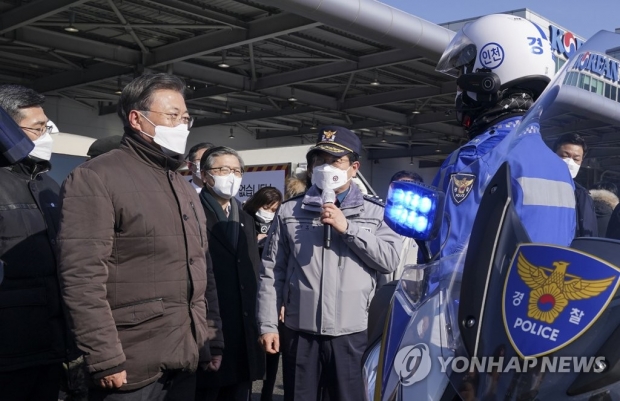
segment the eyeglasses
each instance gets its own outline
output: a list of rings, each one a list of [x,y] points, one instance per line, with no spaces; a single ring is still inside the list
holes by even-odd
[[[27,130],[33,133],[38,137],[39,137],[45,134],[50,134],[53,128],[53,126],[49,125],[45,126],[40,127],[42,128],[19,127],[25,130]]]
[[[314,156],[312,159],[313,163],[311,164],[314,166],[319,166],[324,164],[328,164],[334,167],[339,167],[343,166],[345,162],[349,162],[349,158],[346,156],[339,158],[331,157]]]
[[[195,118],[187,115],[181,115],[177,113],[167,113],[150,110],[143,110],[144,112],[148,112],[165,115],[170,119],[175,126],[181,124],[187,124],[189,130],[191,128],[195,120]]]
[[[219,167],[207,169],[207,170],[212,171],[217,171],[216,175],[224,176],[228,175],[232,172],[233,172],[235,176],[240,177],[245,173],[242,169],[234,168],[232,169],[226,166],[223,167]]]

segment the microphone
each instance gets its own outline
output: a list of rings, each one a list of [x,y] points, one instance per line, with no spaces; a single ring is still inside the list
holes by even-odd
[[[336,195],[332,189],[324,189],[322,193],[322,198],[323,204],[334,203],[336,199]],[[328,224],[324,224],[324,247],[329,249],[331,245],[331,235],[332,227]]]

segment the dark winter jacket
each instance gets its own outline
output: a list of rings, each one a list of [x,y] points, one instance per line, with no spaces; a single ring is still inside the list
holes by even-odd
[[[614,209],[610,217],[605,237],[620,240],[620,203]]]
[[[605,237],[609,223],[611,215],[614,209],[618,205],[619,201],[617,196],[611,192],[606,190],[590,190],[591,197],[592,197],[597,218],[598,232],[598,237]]]
[[[210,196],[207,189],[203,189],[200,196],[207,219],[209,246],[217,287],[224,338],[226,346],[220,368],[217,372],[198,372],[198,387],[220,387],[242,382],[258,380],[263,377],[265,355],[258,341],[259,336],[256,315],[257,284],[260,261],[253,218],[241,209],[241,205],[233,198],[231,207],[237,208],[239,218],[236,243],[231,243],[228,239],[226,224],[235,224],[229,221],[221,222],[212,207],[207,204],[205,197]],[[216,200],[211,196],[212,202]]]
[[[206,220],[196,192],[184,178],[175,172],[183,160],[165,156],[163,152],[127,130],[120,147],[78,166],[64,182],[60,237],[60,274],[64,300],[70,313],[72,326],[79,347],[84,352],[88,370],[95,379],[126,370],[128,382],[120,390],[131,390],[143,387],[157,380],[164,370],[196,370],[200,362],[202,367],[211,360],[210,347],[223,348],[216,291],[212,277],[208,277],[208,244],[206,236]]]
[[[49,161],[36,162],[29,157],[14,166],[0,168],[0,257],[5,263],[4,279],[0,285],[0,372],[60,362],[65,358],[66,338],[57,273],[57,259],[56,236],[59,218],[59,188],[57,183],[45,173],[50,167]]]
[[[595,212],[593,201],[588,190],[576,182],[575,183],[576,214],[577,216],[576,237],[589,237],[596,236],[598,232],[597,216]]]

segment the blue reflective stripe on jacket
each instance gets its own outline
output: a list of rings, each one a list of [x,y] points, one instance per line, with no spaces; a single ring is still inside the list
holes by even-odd
[[[575,212],[574,185],[565,163],[550,150],[542,140],[537,123],[522,130],[515,130],[522,117],[512,117],[497,124],[457,150],[447,158],[432,184],[446,192],[446,212],[449,216],[450,226],[448,231],[448,223],[445,219],[440,237],[431,243],[432,253],[438,252],[442,243],[446,241],[440,256],[452,254],[464,249],[467,245],[479,204],[486,186],[503,162],[508,161],[511,167],[512,187],[515,208],[532,241],[567,246],[574,237],[576,217]],[[450,191],[459,192],[459,186],[450,181],[456,173],[458,179],[462,173],[475,176],[471,189],[463,200],[457,204]]]

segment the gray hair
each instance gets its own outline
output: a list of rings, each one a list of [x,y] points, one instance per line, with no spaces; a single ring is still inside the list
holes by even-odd
[[[41,107],[46,97],[31,89],[20,85],[10,84],[0,86],[0,105],[10,116],[13,120],[19,124],[23,118],[21,111],[22,109],[34,107]]]
[[[159,90],[173,90],[178,92],[184,97],[186,88],[183,80],[176,76],[159,72],[158,74],[145,74],[138,77],[131,81],[122,91],[117,108],[117,112],[125,127],[129,127],[129,113],[133,110],[149,110],[153,100],[152,95]]]
[[[235,156],[238,160],[240,164],[241,169],[245,172],[245,166],[243,161],[238,152],[231,148],[223,146],[218,146],[208,150],[202,155],[200,163],[201,169],[202,171],[206,171],[210,169],[213,165],[215,158],[225,155],[230,155]]]

